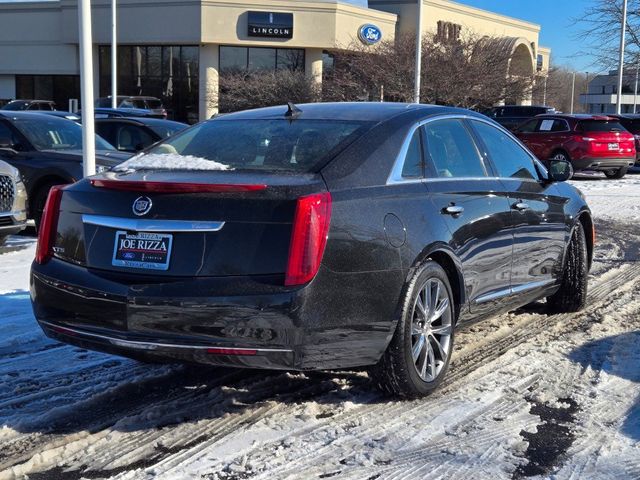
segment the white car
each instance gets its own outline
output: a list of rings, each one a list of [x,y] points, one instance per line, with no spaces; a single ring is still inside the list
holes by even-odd
[[[0,245],[2,245],[8,235],[15,234],[26,228],[27,212],[26,208],[27,202],[27,195],[26,190],[19,173],[17,169],[5,162],[0,161]]]

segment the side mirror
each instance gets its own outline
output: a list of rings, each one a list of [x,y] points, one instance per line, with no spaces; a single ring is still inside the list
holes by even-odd
[[[551,159],[549,162],[549,167],[548,171],[550,180],[556,182],[563,182],[572,178],[574,172],[571,163],[565,160],[561,160]]]

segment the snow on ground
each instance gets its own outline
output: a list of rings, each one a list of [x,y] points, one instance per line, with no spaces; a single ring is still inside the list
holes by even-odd
[[[33,239],[13,236],[9,246],[0,250],[0,480],[17,478],[46,479],[113,478],[122,479],[364,479],[640,479],[640,295],[640,217],[640,176],[629,175],[621,181],[583,175],[571,182],[584,192],[596,216],[598,243],[590,280],[589,306],[581,313],[550,316],[538,305],[461,329],[447,383],[429,398],[413,401],[395,401],[379,395],[364,372],[318,372],[305,374],[178,366],[153,366],[56,343],[44,337],[34,323],[28,293],[28,271],[35,247]]]

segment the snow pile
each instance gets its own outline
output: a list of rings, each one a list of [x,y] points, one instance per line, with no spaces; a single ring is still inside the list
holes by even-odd
[[[596,218],[603,218],[616,219],[624,221],[640,221],[640,175],[629,173],[622,179],[610,180],[600,174],[587,175],[583,174],[577,175],[570,183],[583,192],[593,213]]]
[[[182,155],[175,153],[164,153],[160,154],[145,154],[135,156],[113,168],[118,172],[137,170],[153,170],[157,169],[168,170],[212,170],[221,171],[233,169],[227,165],[209,159],[188,155]]]
[[[6,242],[4,246],[0,247],[0,253],[2,253],[0,264],[0,294],[9,293],[19,291],[28,291],[29,287],[29,272],[31,263],[35,256],[36,240],[27,237],[15,236],[11,236]],[[2,305],[0,305],[0,314],[2,311]]]

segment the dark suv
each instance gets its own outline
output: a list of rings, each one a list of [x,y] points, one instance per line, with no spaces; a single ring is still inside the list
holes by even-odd
[[[539,116],[526,122],[515,129],[515,133],[539,159],[545,161],[552,159],[571,161],[574,171],[587,170],[603,171],[608,178],[622,178],[634,163],[636,157],[635,138],[615,118],[595,115],[563,115],[547,115]]]
[[[547,106],[530,106],[506,105],[493,107],[483,112],[484,114],[510,130],[513,130],[524,121],[537,115],[555,113],[555,109]]]
[[[640,168],[640,114],[609,114],[608,116],[618,119],[621,125],[634,136],[636,151],[636,157],[635,166]]]

